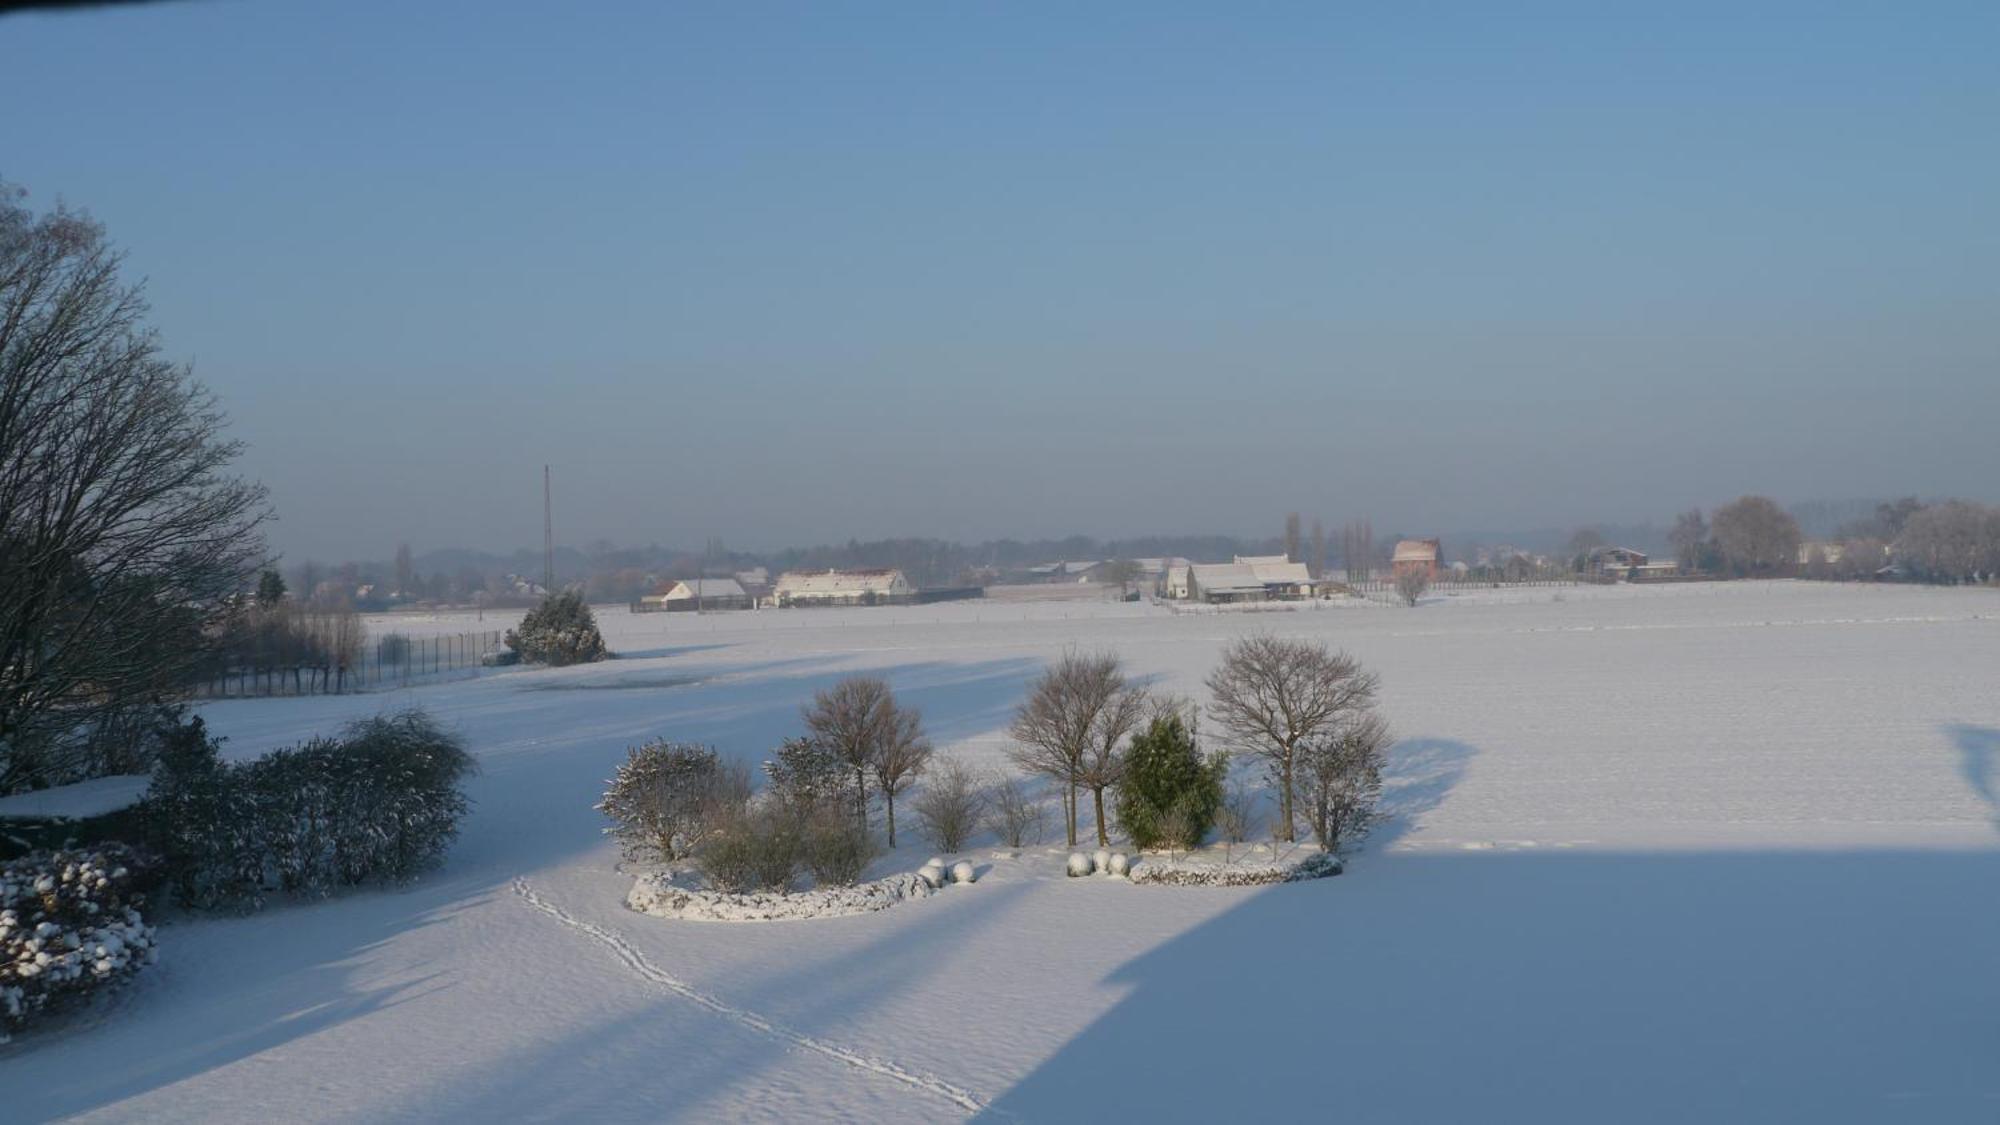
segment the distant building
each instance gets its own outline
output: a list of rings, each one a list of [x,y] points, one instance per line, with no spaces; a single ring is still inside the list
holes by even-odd
[[[1632,549],[1614,546],[1594,548],[1587,556],[1587,572],[1600,577],[1629,578],[1649,565],[1649,556],[1645,553]]]
[[[772,601],[776,606],[787,607],[881,604],[909,601],[916,592],[899,569],[883,568],[862,570],[794,571],[781,575],[773,590]]]
[[[752,598],[734,578],[701,578],[676,581],[659,593],[641,598],[641,607],[672,611],[746,609],[752,606]]]
[[[1391,566],[1392,575],[1398,577],[1414,571],[1423,573],[1427,579],[1434,581],[1438,578],[1442,542],[1436,538],[1423,539],[1406,539],[1398,542],[1392,555]]]
[[[1225,564],[1192,564],[1186,568],[1185,593],[1178,596],[1214,603],[1300,598],[1313,596],[1314,586],[1306,564],[1288,561],[1284,556],[1238,556],[1234,562]],[[1171,591],[1176,581],[1176,571],[1169,569],[1166,585]]]
[[[1838,564],[1844,556],[1845,546],[1842,542],[1822,541],[1805,541],[1800,544],[1797,557],[1798,566],[1806,566],[1813,562],[1812,556],[1815,551],[1819,552],[1822,561],[1827,564]]]

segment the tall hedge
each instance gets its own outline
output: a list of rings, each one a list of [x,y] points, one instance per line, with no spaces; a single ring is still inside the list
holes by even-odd
[[[456,835],[458,822],[469,806],[458,783],[474,769],[473,760],[458,741],[420,711],[350,723],[337,738],[316,738],[247,763],[223,762],[216,741],[197,723],[164,752],[143,806],[151,845],[162,855],[168,884],[182,904],[197,908],[258,908],[272,892],[311,897],[366,882],[407,880],[439,860]]]

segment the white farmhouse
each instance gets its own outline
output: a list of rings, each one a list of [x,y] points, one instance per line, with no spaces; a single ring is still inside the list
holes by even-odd
[[[1189,567],[1184,580],[1170,571],[1166,585],[1170,596],[1193,598],[1209,602],[1226,602],[1309,597],[1313,594],[1313,585],[1307,565],[1290,561],[1283,556],[1238,556],[1234,562],[1226,564],[1195,564]],[[1184,593],[1175,593],[1177,580],[1183,583]]]
[[[916,592],[899,569],[885,568],[858,570],[794,571],[781,575],[773,591],[772,602],[779,607],[878,604],[908,601]]]

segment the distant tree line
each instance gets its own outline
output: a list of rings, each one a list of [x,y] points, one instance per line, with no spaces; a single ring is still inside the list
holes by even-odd
[[[1877,504],[1872,511],[1839,524],[1824,539],[1807,542],[1797,516],[1765,497],[1747,496],[1716,510],[1710,519],[1697,509],[1679,514],[1669,534],[1680,567],[1688,571],[1743,577],[1798,574],[1819,579],[1887,578],[1946,584],[1991,582],[2000,577],[2000,509],[1961,499],[1928,504],[1912,496]]]

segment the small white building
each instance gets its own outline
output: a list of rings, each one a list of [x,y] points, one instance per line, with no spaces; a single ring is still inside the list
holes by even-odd
[[[751,607],[752,599],[734,578],[700,578],[674,582],[661,592],[641,597],[641,606],[646,609],[669,611],[689,611],[719,609],[746,609]]]
[[[898,568],[860,570],[793,571],[780,575],[772,595],[772,603],[780,607],[883,604],[909,601],[916,592]]]
[[[1175,595],[1213,603],[1311,597],[1313,585],[1307,565],[1290,561],[1284,556],[1238,556],[1235,562],[1227,564],[1194,564],[1188,567],[1183,594]],[[1175,587],[1176,577],[1170,570],[1166,586],[1171,592]]]

